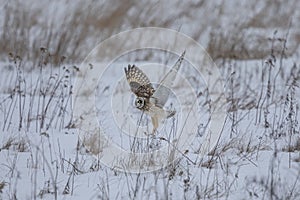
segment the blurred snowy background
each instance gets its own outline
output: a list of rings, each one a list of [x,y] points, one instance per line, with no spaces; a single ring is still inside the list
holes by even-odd
[[[276,38],[283,37],[288,33],[287,49],[286,54],[291,56],[298,50],[300,38],[299,14],[300,6],[298,0],[292,0],[285,2],[278,0],[256,1],[203,1],[191,1],[185,2],[177,0],[173,1],[155,1],[151,2],[143,1],[119,1],[115,0],[109,1],[90,1],[68,0],[47,2],[27,1],[2,1],[0,25],[1,29],[0,34],[1,38],[0,45],[2,60],[9,52],[16,53],[22,57],[37,56],[40,46],[46,47],[55,55],[65,55],[70,62],[81,61],[92,48],[99,42],[117,33],[139,27],[160,27],[174,29],[191,37],[205,47],[213,59],[220,58],[249,59],[260,59],[269,55],[273,34],[277,30]],[[280,41],[275,41],[276,50],[280,51]]]

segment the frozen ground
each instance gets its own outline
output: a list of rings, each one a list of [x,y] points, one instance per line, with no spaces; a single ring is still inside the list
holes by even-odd
[[[101,161],[101,153],[97,156],[93,156],[83,146],[82,140],[79,136],[76,128],[68,127],[72,109],[69,104],[73,101],[69,92],[77,68],[70,66],[63,66],[43,71],[36,70],[29,73],[20,69],[16,70],[18,65],[13,63],[1,63],[2,68],[1,115],[1,185],[2,199],[32,199],[36,198],[51,199],[120,199],[128,198],[147,199],[265,199],[299,199],[300,156],[299,121],[298,109],[300,93],[297,85],[299,80],[299,67],[293,64],[293,59],[282,61],[285,67],[281,72],[278,64],[271,68],[260,61],[237,61],[225,66],[221,71],[224,76],[228,101],[228,115],[219,145],[216,150],[199,161],[197,156],[201,141],[201,134],[197,135],[188,152],[178,160],[166,168],[153,172],[137,174],[126,173],[106,167]],[[132,145],[132,140],[128,140],[126,135],[115,134],[108,136],[125,149]],[[99,91],[111,84],[115,84],[116,76],[107,77],[100,83]],[[122,74],[116,71],[123,70],[124,64],[114,65],[112,74]],[[271,83],[271,95],[267,95],[269,68]],[[157,149],[164,145],[164,141],[156,140]],[[100,112],[100,122],[106,118],[105,112]],[[104,109],[98,96],[99,109]],[[126,87],[118,91],[127,94]],[[165,137],[163,129],[158,137]],[[277,72],[281,73],[275,80]],[[110,125],[115,126],[113,120]],[[87,139],[87,143],[94,142]],[[205,98],[201,102],[205,104]],[[48,104],[48,110],[44,111]],[[203,109],[203,113],[208,112]]]
[[[0,199],[264,199],[300,199],[300,118],[299,113],[300,97],[299,28],[298,24],[300,5],[297,0],[283,3],[279,1],[264,1],[238,2],[213,1],[191,2],[184,4],[180,1],[153,3],[149,4],[145,1],[120,3],[116,0],[108,3],[91,1],[86,4],[75,2],[71,5],[69,1],[54,1],[49,4],[29,1],[3,5],[0,9],[5,15],[1,15],[1,57],[3,61],[0,65]],[[210,98],[203,81],[195,82],[197,88],[202,94],[198,99],[200,118],[199,130],[186,152],[181,152],[180,158],[166,167],[156,171],[144,173],[130,173],[107,167],[102,161],[103,155],[97,143],[97,137],[92,134],[80,135],[80,126],[73,121],[74,85],[75,80],[82,78],[80,65],[70,63],[83,59],[95,45],[97,41],[104,39],[116,33],[140,26],[157,26],[176,29],[190,36],[203,45],[214,59],[220,70],[225,89],[227,115],[225,124],[217,147],[202,158],[199,151],[209,122]],[[158,82],[166,71],[146,64],[155,63],[172,65],[177,58],[158,51],[138,50],[133,55],[114,60],[95,91],[95,99],[99,123],[109,133],[108,137],[119,146],[127,150],[134,146],[135,138],[123,133],[122,129],[130,123],[138,123],[141,113],[132,106],[134,98],[126,84],[123,67],[135,63],[144,67],[153,82]],[[165,126],[161,127],[156,138],[143,135],[144,139],[139,139],[138,151],[146,152],[164,147],[173,139],[168,133],[174,126],[174,120],[167,120]],[[167,104],[179,111],[178,99],[174,94]],[[113,121],[120,111],[129,113],[122,123]],[[140,123],[146,132],[150,130],[149,119],[144,116]],[[193,72],[189,69],[181,72],[193,81]],[[59,62],[53,58],[57,55],[67,55],[68,65],[59,56]],[[186,90],[179,81],[175,90],[181,93]],[[49,56],[46,50],[39,47],[49,47],[49,51],[57,53]],[[100,62],[91,64],[90,69],[104,64]],[[108,52],[113,54],[115,50],[113,46]],[[111,105],[118,107],[111,113]],[[186,47],[187,54],[194,54]],[[112,88],[114,94],[112,100],[110,94]],[[140,12],[146,7],[147,12]]]

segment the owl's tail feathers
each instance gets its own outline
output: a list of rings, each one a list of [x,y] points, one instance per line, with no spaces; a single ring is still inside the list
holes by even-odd
[[[158,118],[156,117],[151,117],[153,128],[152,134],[154,135],[156,133],[159,123],[158,125],[159,121],[158,123]]]

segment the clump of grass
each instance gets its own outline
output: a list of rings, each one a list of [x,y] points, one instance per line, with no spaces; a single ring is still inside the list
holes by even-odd
[[[0,33],[0,58],[5,59],[5,55],[9,52],[20,56],[25,61],[29,61],[33,62],[37,61],[40,56],[39,46],[45,46],[52,57],[52,62],[56,65],[60,64],[61,56],[64,55],[67,63],[73,62],[81,62],[86,56],[88,51],[95,47],[94,45],[104,39],[109,37],[116,32],[117,27],[121,27],[123,18],[132,4],[131,1],[125,4],[117,3],[111,7],[109,2],[97,2],[93,1],[83,2],[78,1],[70,5],[66,2],[54,2],[48,3],[49,9],[44,7],[43,3],[37,4],[34,8],[26,2],[16,1],[9,1],[5,6],[1,14],[3,17]],[[54,15],[50,11],[57,7],[55,11],[58,15]],[[64,12],[60,11],[64,8]]]
[[[34,130],[37,132],[42,132],[42,130],[49,130],[50,127],[53,128],[63,129],[71,123],[72,113],[72,101],[73,77],[74,69],[64,65],[61,57],[60,66],[54,68],[51,61],[52,57],[45,48],[41,48],[39,61],[36,67],[38,69],[37,76],[29,76],[25,69],[26,64],[20,56],[11,54],[12,64],[15,67],[14,72],[15,74],[13,87],[8,96],[3,99],[0,104],[3,115],[3,120],[1,124],[3,131],[8,131],[12,129],[20,131],[23,130]]]

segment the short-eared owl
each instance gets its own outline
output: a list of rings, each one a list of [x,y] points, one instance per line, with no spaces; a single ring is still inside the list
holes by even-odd
[[[172,87],[173,82],[184,58],[185,50],[172,68],[163,79],[158,86],[156,90],[154,88],[149,79],[139,68],[134,65],[129,65],[125,70],[126,77],[132,91],[137,97],[135,100],[135,107],[143,111],[150,116],[153,126],[153,134],[154,134],[162,120],[173,116],[177,112],[174,110],[165,110],[164,106],[168,99],[170,94],[170,89],[167,89]]]

